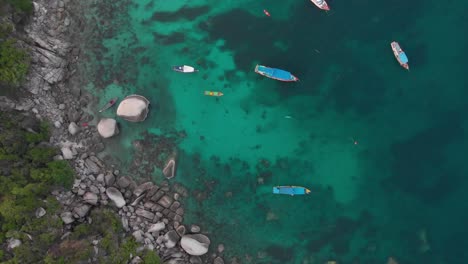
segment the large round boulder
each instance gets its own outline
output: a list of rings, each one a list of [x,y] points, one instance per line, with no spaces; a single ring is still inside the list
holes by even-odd
[[[110,200],[112,200],[117,207],[120,208],[121,208],[126,205],[126,202],[122,195],[120,191],[114,187],[110,187],[106,189],[106,193]]]
[[[189,235],[184,235],[182,238],[180,243],[182,248],[190,255],[198,256],[206,254],[208,250],[210,243],[210,239],[206,236],[202,234],[191,234]]]
[[[118,134],[119,132],[118,126],[116,120],[111,118],[104,118],[100,120],[97,126],[97,129],[100,135],[104,138],[108,138]]]
[[[121,101],[117,109],[117,115],[128,121],[133,122],[140,122],[145,120],[147,116],[148,112],[148,108],[150,103],[145,97],[138,95],[129,95],[125,99]]]

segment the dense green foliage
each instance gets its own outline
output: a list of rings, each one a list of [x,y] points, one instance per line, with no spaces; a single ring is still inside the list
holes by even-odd
[[[30,13],[33,11],[33,5],[32,0],[0,0],[0,7],[8,4],[12,6],[15,10],[17,12],[21,12],[29,14]]]
[[[30,61],[29,54],[24,50],[18,47],[16,39],[10,36],[13,29],[13,25],[6,22],[2,23],[0,20],[0,85],[9,86],[18,86],[25,77],[29,69]],[[30,0],[6,0],[19,11],[28,13],[32,11],[32,4]],[[0,11],[5,5],[5,0],[0,0]]]
[[[16,40],[12,39],[7,39],[0,42],[0,83],[15,86],[19,84],[23,80],[27,73],[29,68],[29,57],[27,53],[23,50],[16,47]]]
[[[58,152],[43,141],[48,139],[47,125],[40,123],[31,117],[26,117],[19,114],[0,112],[0,243],[4,243],[9,237],[22,240],[22,245],[16,248],[11,252],[0,249],[0,262],[9,264],[18,263],[43,263],[47,264],[87,262],[89,258],[97,257],[99,263],[120,264],[125,264],[136,254],[137,244],[134,239],[122,236],[124,232],[119,218],[113,211],[106,209],[91,211],[90,216],[92,223],[82,223],[74,227],[73,232],[65,239],[61,239],[63,232],[63,223],[59,216],[60,212],[60,205],[53,196],[48,195],[54,186],[70,187],[73,179],[73,172],[66,161],[52,159]],[[159,256],[153,252],[139,253],[145,263],[160,264]],[[39,207],[43,207],[47,213],[41,218],[35,218],[35,210]],[[100,240],[98,245],[100,254],[95,256],[93,240]]]
[[[25,117],[18,113],[0,112],[0,242],[3,243],[8,238],[19,238],[24,244],[14,250],[14,257],[8,262],[13,263],[38,263],[33,260],[40,261],[50,245],[59,239],[61,235],[62,221],[55,213],[59,208],[59,204],[53,197],[49,196],[52,187],[58,185],[66,187],[71,187],[74,172],[66,161],[54,161],[53,156],[57,154],[57,150],[51,147],[43,141],[48,139],[48,133],[47,126],[30,117]],[[43,207],[47,212],[46,216],[39,218],[34,218],[34,212],[39,207]],[[0,255],[0,259],[13,257],[2,251]],[[33,237],[32,241],[29,236]]]

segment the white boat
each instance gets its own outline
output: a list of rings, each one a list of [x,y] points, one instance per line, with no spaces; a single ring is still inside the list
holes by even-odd
[[[197,70],[193,67],[191,66],[183,65],[181,66],[174,66],[172,67],[174,71],[185,73],[191,73],[199,71]]]
[[[324,0],[311,0],[312,4],[313,3],[319,8],[323,10],[329,11],[330,9],[326,1]]]

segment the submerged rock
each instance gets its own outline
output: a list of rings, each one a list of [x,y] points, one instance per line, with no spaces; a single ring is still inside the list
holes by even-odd
[[[166,178],[169,179],[173,178],[175,176],[176,164],[175,160],[176,159],[172,158],[170,159],[169,159],[163,170],[163,173]]]
[[[100,120],[97,126],[97,129],[100,135],[104,138],[108,138],[118,134],[120,132],[119,131],[116,120],[111,118],[105,118]]]
[[[145,120],[147,116],[148,112],[148,108],[150,103],[145,97],[138,95],[129,95],[125,99],[121,101],[117,109],[117,115],[128,121],[133,122],[140,122]]]

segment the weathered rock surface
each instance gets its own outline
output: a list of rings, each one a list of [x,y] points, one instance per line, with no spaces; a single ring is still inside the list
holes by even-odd
[[[145,120],[147,116],[149,110],[148,108],[150,103],[145,97],[138,95],[129,95],[125,99],[121,101],[117,109],[117,115],[128,121],[135,122],[140,122]]]
[[[155,224],[152,224],[148,230],[148,232],[158,232],[165,229],[166,226],[164,222],[159,222]]]
[[[18,239],[16,239],[12,238],[8,240],[8,244],[7,249],[10,250],[11,250],[21,245],[23,243]]]
[[[111,118],[104,118],[100,120],[97,126],[98,131],[100,135],[104,138],[109,138],[119,133],[118,125],[116,120]]]
[[[92,205],[97,205],[98,199],[98,197],[96,193],[90,192],[86,192],[83,197],[83,200],[88,203]]]
[[[40,207],[36,209],[35,214],[36,218],[40,218],[46,214],[46,210],[44,208]]]
[[[73,159],[74,156],[73,153],[70,148],[66,147],[62,147],[64,148],[61,148],[62,156],[63,158],[68,160]]]
[[[208,237],[202,234],[194,234],[190,235],[184,235],[181,240],[181,246],[188,254],[198,256],[206,254],[208,251],[210,243],[210,241]]]
[[[74,135],[78,133],[79,132],[79,128],[77,124],[75,122],[71,122],[68,127],[68,130],[71,135]]]
[[[114,187],[110,187],[106,189],[106,193],[109,198],[110,199],[111,199],[118,208],[125,206],[126,202],[122,195],[120,191]]]
[[[70,224],[70,223],[74,222],[73,214],[70,212],[63,212],[61,215],[61,217],[62,221],[66,224]]]

